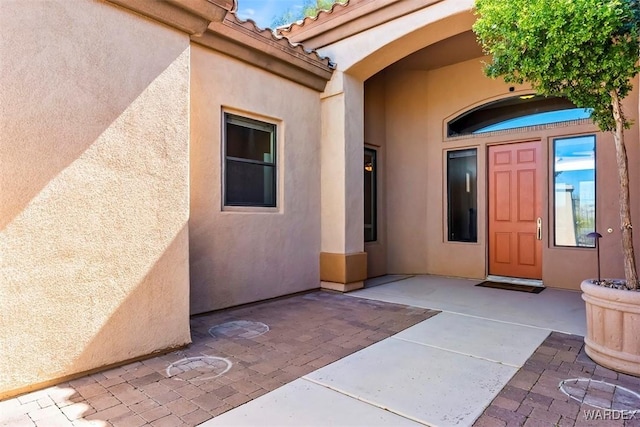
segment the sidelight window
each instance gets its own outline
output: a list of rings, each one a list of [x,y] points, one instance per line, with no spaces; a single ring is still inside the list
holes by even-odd
[[[477,242],[477,148],[452,151],[447,152],[447,172],[448,240],[462,242]]]
[[[582,247],[595,247],[594,238],[590,238],[586,235],[595,231],[596,218],[595,155],[595,135],[555,139],[553,144],[554,156],[554,167],[553,171],[555,196],[554,200],[555,228],[554,233],[555,245],[559,246]]]
[[[377,176],[376,151],[365,147],[364,154],[364,238],[365,242],[372,242],[377,240]]]

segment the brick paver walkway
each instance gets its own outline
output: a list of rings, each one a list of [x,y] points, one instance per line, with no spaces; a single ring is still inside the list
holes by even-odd
[[[5,426],[193,426],[264,394],[306,374],[435,315],[437,311],[415,308],[319,291],[226,310],[191,319],[193,344],[182,350],[95,374],[15,398],[0,402],[0,425]],[[554,332],[540,346],[486,409],[475,426],[615,426],[640,427],[640,414],[615,408],[638,408],[636,399],[615,385],[640,393],[640,378],[617,373],[597,365],[586,356],[583,349],[583,338]],[[567,385],[582,401],[573,400],[559,389],[560,381],[580,379]]]
[[[0,425],[17,426],[65,426],[106,425],[136,427],[146,425],[161,427],[193,426],[279,387],[306,374],[435,315],[435,311],[363,299],[327,292],[310,293],[222,311],[193,318],[191,322],[193,344],[183,350],[88,376],[12,399],[0,402]],[[225,325],[218,328],[208,332],[213,326]]]
[[[619,402],[630,396],[621,393],[622,400],[618,398],[614,388],[603,383],[624,387],[636,393],[640,392],[640,378],[614,372],[594,363],[584,352],[583,337],[552,332],[486,409],[474,425],[478,427],[518,426],[535,427],[564,426],[640,426],[640,412],[634,414],[633,410],[640,410],[639,401]],[[574,395],[582,400],[581,402],[568,396],[559,389],[560,382],[573,379],[584,379],[578,383],[584,384],[587,379],[595,380],[593,389],[588,391],[587,395]],[[598,407],[592,406],[584,402],[590,402]]]

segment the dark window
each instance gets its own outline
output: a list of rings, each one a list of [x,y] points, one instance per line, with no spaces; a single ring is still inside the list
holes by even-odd
[[[554,139],[554,183],[555,195],[554,206],[555,228],[554,233],[555,245],[560,246],[583,247],[595,247],[594,238],[590,238],[586,235],[595,231],[596,200],[595,193],[595,135]]]
[[[520,95],[488,103],[461,114],[447,124],[447,136],[451,137],[496,131],[577,120],[590,118],[591,114],[591,109],[578,108],[568,100],[558,97],[546,97],[535,95]]]
[[[377,221],[376,217],[377,205],[377,176],[376,151],[371,149],[365,148],[364,153],[364,238],[365,242],[377,241]]]
[[[275,148],[276,134],[276,125],[230,114],[225,114],[225,171],[224,190],[226,206],[253,206],[276,207],[276,152]]]
[[[448,241],[477,242],[477,149],[470,149],[451,151],[447,152],[447,190],[448,212]]]

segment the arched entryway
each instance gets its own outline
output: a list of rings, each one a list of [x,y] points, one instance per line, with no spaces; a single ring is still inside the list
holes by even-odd
[[[509,85],[483,75],[483,55],[470,28],[475,20],[472,1],[435,1],[413,8],[407,2],[374,0],[355,2],[336,15],[323,18],[327,28],[336,23],[321,39],[313,36],[313,24],[297,33],[298,40],[330,57],[338,67],[322,98],[323,111],[322,166],[322,260],[341,266],[341,277],[322,275],[322,279],[335,289],[348,290],[361,286],[364,278],[385,274],[428,274],[483,279],[492,273],[532,278],[551,286],[576,289],[587,273],[583,267],[593,264],[593,249],[574,238],[576,245],[564,245],[560,237],[563,219],[556,187],[567,184],[556,180],[558,148],[572,140],[591,139],[598,156],[593,165],[601,170],[616,163],[602,148],[611,142],[611,136],[600,133],[590,120],[581,117],[508,129],[482,129],[503,117],[520,114],[516,105],[499,104],[510,97],[530,97],[533,91],[526,85]],[[496,174],[508,180],[515,192],[510,202],[515,210],[509,214],[524,217],[533,229],[518,230],[507,239],[512,250],[528,242],[538,247],[535,253],[490,251],[500,246],[493,240],[491,197],[502,193],[490,188],[506,184],[489,179]],[[476,165],[463,172],[462,188],[476,202],[466,218],[476,221],[462,238],[452,237],[450,166],[454,163]],[[369,176],[363,166],[365,151],[376,159],[376,239],[365,239],[365,191],[364,178]],[[594,224],[600,230],[616,225],[616,210],[598,208],[616,203],[615,195],[599,192]],[[525,265],[535,258],[535,274],[492,269],[492,262],[514,257]],[[523,160],[534,159],[535,168],[498,171],[490,158],[513,157]],[[589,188],[615,187],[615,174],[594,174],[593,182],[583,181],[582,196],[591,197]],[[485,105],[504,108],[502,112],[482,121],[478,117]],[[451,127],[453,119],[466,114],[473,126]],[[637,115],[637,98],[627,98],[629,115]],[[620,264],[612,254],[611,271],[620,270]],[[535,193],[534,201],[528,204],[522,196]],[[566,104],[559,99],[539,105],[554,104]],[[371,12],[377,4],[381,13]],[[522,204],[512,204],[520,197]]]

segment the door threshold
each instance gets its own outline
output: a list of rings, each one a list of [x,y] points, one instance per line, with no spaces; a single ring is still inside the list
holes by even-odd
[[[543,280],[512,277],[491,275],[487,275],[486,281],[490,281],[504,283],[532,286],[541,287],[545,287],[542,281]]]

